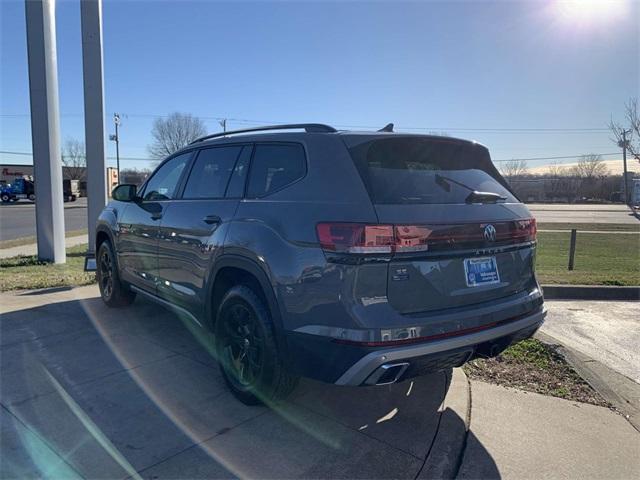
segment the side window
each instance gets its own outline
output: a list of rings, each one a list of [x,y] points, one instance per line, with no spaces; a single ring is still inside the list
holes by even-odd
[[[189,152],[175,157],[166,162],[157,170],[153,174],[147,183],[143,195],[143,199],[151,201],[168,200],[175,198],[176,190],[182,174],[189,161],[192,152]]]
[[[242,146],[229,146],[204,149],[200,151],[188,179],[183,196],[184,199],[214,198],[223,198],[225,193],[226,188]]]
[[[248,197],[263,197],[303,177],[306,171],[304,148],[298,144],[256,144],[249,178]]]
[[[253,146],[245,146],[242,151],[233,171],[227,187],[226,196],[228,198],[241,198],[244,193],[244,188]]]

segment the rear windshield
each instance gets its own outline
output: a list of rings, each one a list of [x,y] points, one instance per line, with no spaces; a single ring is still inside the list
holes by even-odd
[[[371,139],[358,143],[348,140],[349,150],[373,202],[379,204],[441,204],[464,203],[469,199],[472,192],[490,192],[505,198],[499,202],[518,202],[491,161],[487,149],[480,145],[457,141],[409,137]]]

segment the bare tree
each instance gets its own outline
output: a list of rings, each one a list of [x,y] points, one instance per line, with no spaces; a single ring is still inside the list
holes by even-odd
[[[61,155],[62,163],[65,168],[63,170],[63,175],[65,179],[76,180],[83,180],[86,175],[86,159],[85,144],[75,139],[68,138],[65,142],[63,146]]]
[[[627,141],[627,151],[631,156],[640,162],[640,114],[638,111],[638,98],[632,98],[625,104],[625,119],[623,123],[614,122],[613,118],[610,122],[609,127],[614,136],[613,140],[617,145],[622,146],[623,138],[623,130],[628,132],[626,137]]]
[[[526,160],[512,160],[505,162],[503,162],[500,168],[502,175],[510,179],[515,178],[526,176],[528,173],[528,166]]]
[[[566,167],[563,166],[557,163],[554,163],[548,166],[548,173],[551,177],[556,178],[558,178],[566,176],[568,172]]]
[[[149,169],[126,168],[121,170],[120,175],[122,183],[133,184],[140,186],[144,182],[151,172],[151,170]]]
[[[151,134],[153,138],[153,142],[148,146],[148,150],[151,156],[157,159],[161,159],[169,155],[190,143],[197,138],[206,134],[206,128],[202,120],[189,114],[183,114],[175,111],[166,118],[158,118],[154,122]]]
[[[593,154],[588,154],[581,157],[576,165],[571,168],[571,173],[575,176],[584,179],[591,179],[604,177],[609,174],[609,169],[603,161],[601,155]]]

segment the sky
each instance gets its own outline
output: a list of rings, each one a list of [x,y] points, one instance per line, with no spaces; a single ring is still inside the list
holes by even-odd
[[[258,2],[126,1],[104,0],[103,7],[105,117],[106,137],[113,132],[113,112],[121,113],[120,150],[122,168],[149,168],[147,147],[154,118],[178,111],[201,117],[210,132],[220,131],[219,118],[228,118],[228,129],[280,122],[322,122],[341,128],[374,129],[393,121],[398,132],[438,132],[478,141],[488,146],[495,161],[570,156],[592,153],[613,153],[604,159],[621,158],[606,127],[611,118],[622,120],[625,101],[640,95],[640,3],[634,1],[577,0],[570,2],[547,1],[351,2]],[[24,1],[0,0],[0,163],[31,163],[31,140]],[[57,0],[56,9],[58,71],[62,142],[68,139],[84,140],[82,70],[79,0]],[[529,161],[529,166],[576,161],[575,158]],[[107,141],[108,165],[115,165],[115,144]]]

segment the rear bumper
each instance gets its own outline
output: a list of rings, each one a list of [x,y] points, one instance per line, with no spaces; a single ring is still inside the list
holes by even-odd
[[[546,310],[542,310],[527,317],[499,326],[471,334],[391,349],[385,349],[372,352],[363,357],[344,373],[335,383],[339,385],[360,385],[366,382],[367,378],[385,364],[396,363],[408,363],[409,367],[406,373],[410,375],[412,371],[412,362],[420,363],[424,367],[416,374],[429,372],[428,364],[433,364],[435,370],[455,366],[455,362],[461,364],[472,357],[479,354],[490,356],[506,348],[509,344],[523,339],[533,335],[543,322],[546,315]],[[492,342],[496,348],[492,348]]]
[[[388,383],[389,376],[395,376],[392,372],[399,373],[397,380],[405,379],[435,371],[458,366],[477,356],[494,356],[513,343],[532,336],[544,321],[547,311],[541,308],[535,312],[497,326],[476,332],[413,344],[386,348],[368,348],[351,345],[341,345],[328,338],[315,335],[294,335],[289,337],[289,346],[293,348],[292,364],[298,367],[298,373],[327,382],[343,385],[354,386],[381,383]]]

